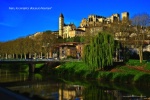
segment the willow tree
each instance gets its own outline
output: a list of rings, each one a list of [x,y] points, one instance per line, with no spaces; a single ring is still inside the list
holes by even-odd
[[[89,69],[94,70],[103,70],[105,66],[108,66],[113,64],[113,60],[114,46],[114,40],[113,36],[109,34],[106,32],[101,32],[103,33],[99,33],[93,37],[92,38],[90,41],[90,43],[85,46],[84,51],[84,62],[90,67],[92,67]]]

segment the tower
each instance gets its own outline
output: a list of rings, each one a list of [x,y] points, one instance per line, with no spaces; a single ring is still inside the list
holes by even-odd
[[[123,12],[122,15],[122,21],[128,21],[129,19],[129,13],[127,12]]]
[[[62,13],[61,13],[59,17],[59,36],[62,36],[63,38],[63,31],[64,21],[64,17]]]
[[[109,18],[111,19],[111,23],[118,22],[120,21],[120,15],[118,14],[114,14]]]

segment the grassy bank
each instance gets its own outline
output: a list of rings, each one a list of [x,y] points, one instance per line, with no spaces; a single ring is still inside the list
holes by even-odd
[[[122,83],[126,83],[137,84],[135,83],[141,84],[145,84],[150,85],[150,62],[148,62],[144,61],[141,65],[138,60],[128,60],[130,61],[125,64],[126,65],[120,66],[119,65],[112,69],[108,71],[99,71],[91,72],[90,68],[85,64],[82,62],[68,62],[61,65],[60,66],[59,68],[56,68],[56,73],[57,71],[58,76],[73,77],[77,77],[91,79],[97,79],[103,81],[117,82]]]

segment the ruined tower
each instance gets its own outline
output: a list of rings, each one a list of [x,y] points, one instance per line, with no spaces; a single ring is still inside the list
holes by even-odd
[[[128,21],[129,19],[129,13],[127,12],[123,12],[122,15],[122,21]]]

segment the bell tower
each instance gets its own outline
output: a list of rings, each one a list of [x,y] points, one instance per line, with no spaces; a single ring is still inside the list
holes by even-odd
[[[63,37],[63,33],[64,21],[64,17],[62,13],[61,13],[59,17],[59,36]]]

